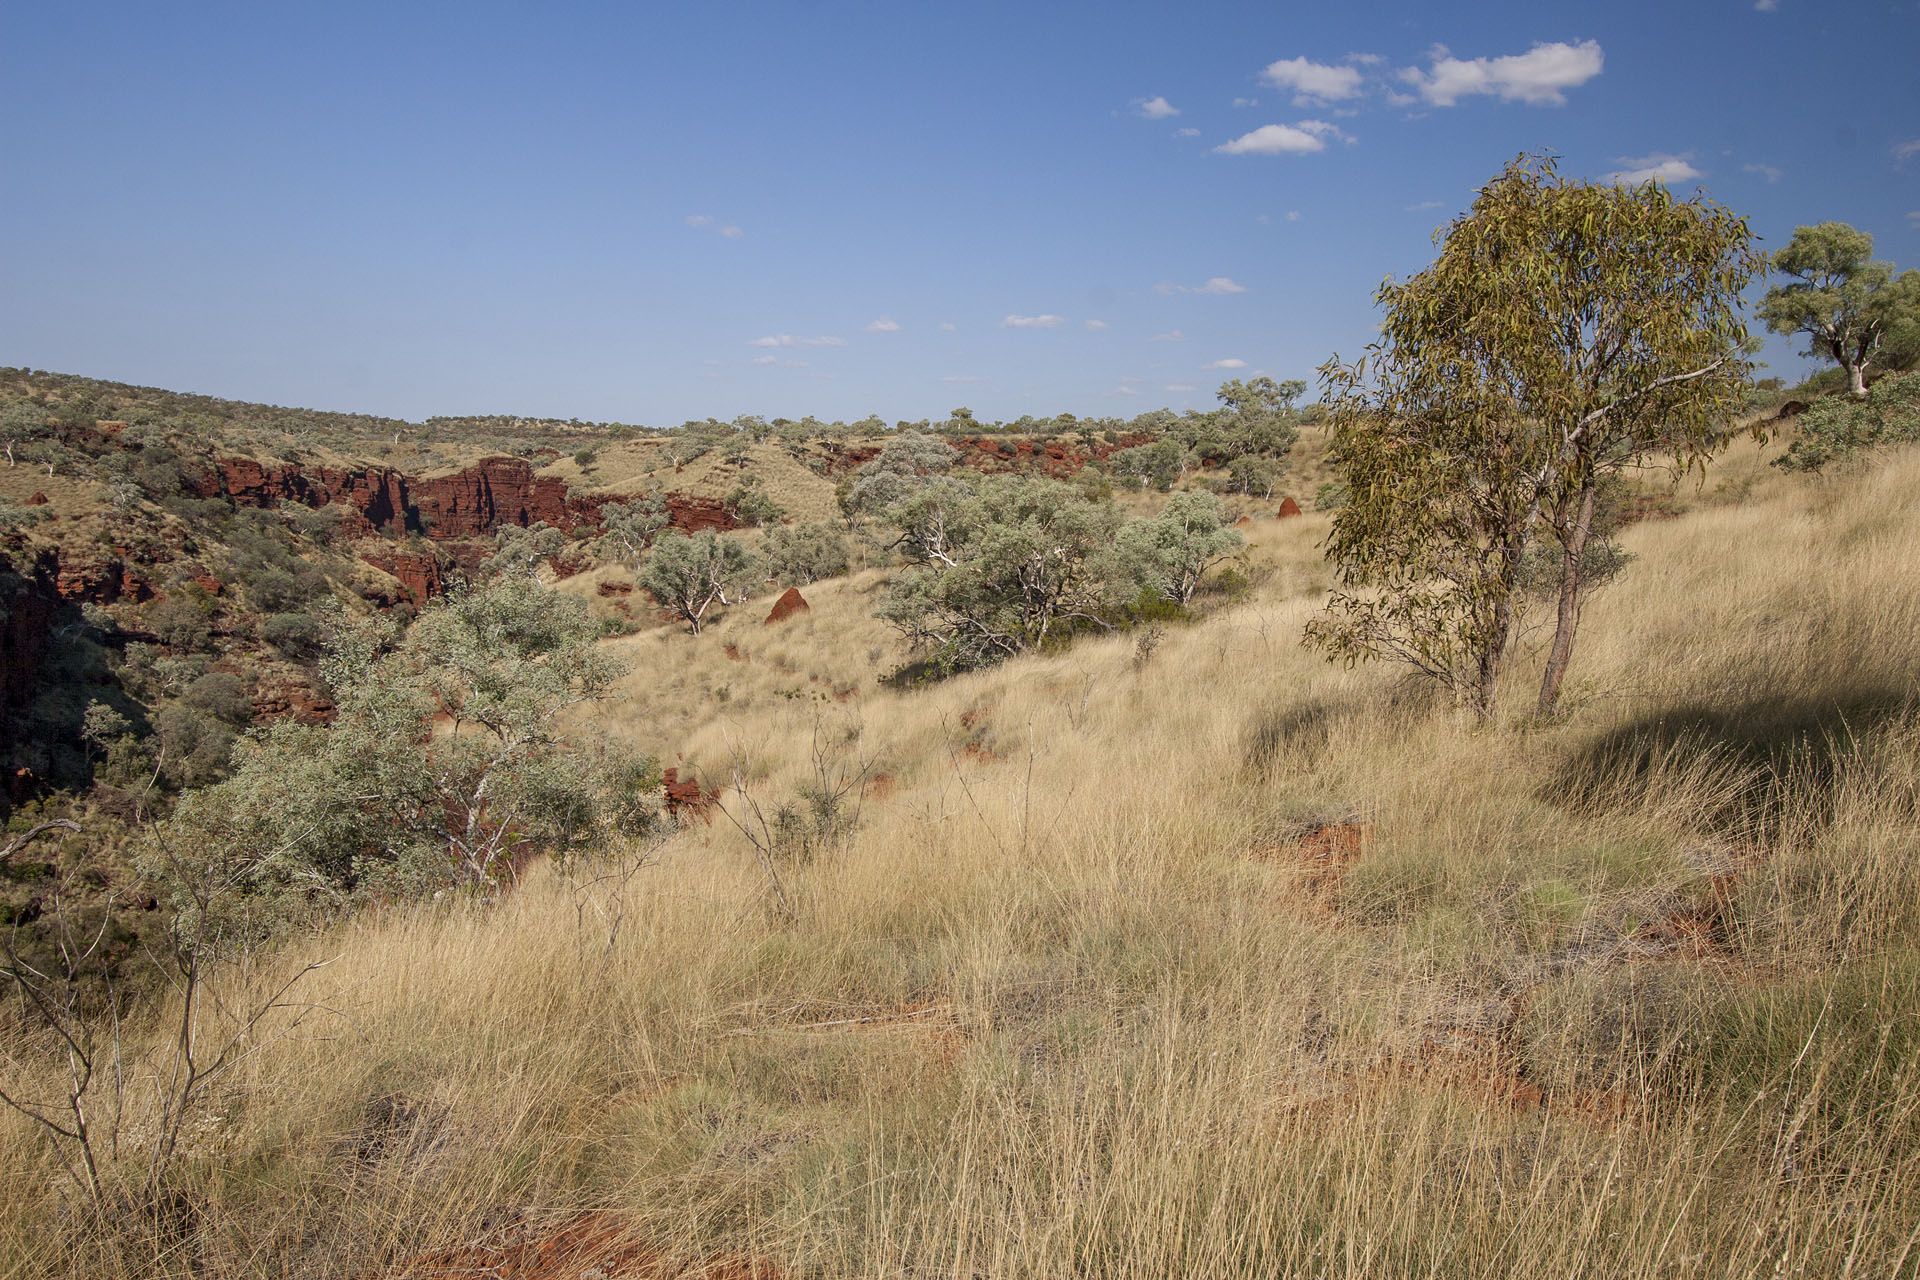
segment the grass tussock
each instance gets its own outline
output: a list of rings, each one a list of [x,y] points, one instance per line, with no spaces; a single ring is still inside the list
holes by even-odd
[[[1252,597],[1170,630],[1143,660],[1131,636],[1097,639],[920,690],[880,683],[906,657],[873,619],[879,571],[808,588],[809,614],[776,628],[741,610],[698,639],[662,629],[612,642],[636,661],[625,701],[599,720],[720,789],[720,811],[606,864],[535,867],[501,904],[441,903],[366,915],[225,975],[227,1006],[320,958],[305,995],[329,1010],[242,1060],[197,1130],[173,1209],[107,1232],[78,1219],[44,1143],[15,1117],[0,1121],[0,1277],[81,1274],[372,1276],[507,1223],[612,1209],[662,1257],[767,1259],[781,1274],[835,1276],[1898,1276],[1920,1267],[1920,622],[1920,457],[1837,483],[1805,486],[1755,471],[1732,501],[1626,530],[1633,568],[1590,603],[1564,721],[1476,733],[1392,670],[1329,668],[1297,642],[1326,585],[1319,516],[1249,525]],[[1524,702],[1528,663],[1516,661],[1508,705]]]

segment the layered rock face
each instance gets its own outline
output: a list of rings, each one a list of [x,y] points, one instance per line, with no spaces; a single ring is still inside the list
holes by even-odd
[[[224,497],[242,506],[273,507],[295,504],[316,508],[338,505],[344,509],[340,533],[350,538],[382,533],[420,532],[439,540],[484,536],[502,525],[530,525],[541,521],[570,533],[598,526],[598,509],[609,497],[572,498],[563,480],[535,475],[530,463],[521,458],[491,457],[447,476],[416,477],[385,467],[307,469],[298,464],[263,464],[248,458],[221,458],[187,482],[197,497]]]
[[[355,469],[262,463],[245,457],[218,458],[186,481],[190,491],[201,498],[224,498],[243,506],[273,508],[291,505],[341,510],[339,537],[352,541],[383,535],[417,533],[445,546],[441,553],[393,548],[367,551],[360,558],[398,580],[407,598],[416,604],[445,590],[453,564],[473,570],[484,551],[476,545],[504,525],[527,527],[541,522],[574,536],[589,536],[599,528],[601,507],[625,498],[616,494],[573,495],[559,478],[539,476],[526,459],[498,456],[445,476],[415,476],[378,465]],[[688,533],[736,529],[740,523],[719,499],[670,492],[665,499],[670,525]],[[114,598],[118,592],[104,583],[87,591],[88,598]],[[582,568],[569,562],[562,570]]]

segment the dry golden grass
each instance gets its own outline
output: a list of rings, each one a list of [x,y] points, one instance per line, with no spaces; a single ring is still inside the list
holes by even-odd
[[[786,1274],[832,1276],[1883,1277],[1920,1269],[1920,717],[1920,455],[1836,482],[1806,484],[1766,471],[1755,449],[1715,472],[1687,515],[1629,529],[1633,566],[1590,604],[1563,723],[1474,732],[1391,669],[1332,669],[1297,641],[1327,585],[1320,516],[1248,525],[1253,598],[1171,631],[1145,662],[1125,635],[912,691],[878,683],[904,656],[872,614],[880,571],[816,586],[803,620],[763,627],[765,599],[694,638],[666,628],[611,642],[636,668],[600,725],[723,787],[724,812],[605,864],[533,868],[505,901],[393,907],[295,941],[228,984],[260,986],[311,960],[338,957],[307,988],[339,1014],[266,1044],[229,1079],[196,1143],[174,1232],[112,1239],[68,1227],[44,1147],[14,1118],[0,1130],[0,1274],[378,1275],[518,1213],[619,1209],[663,1253],[772,1258]],[[1528,704],[1531,660],[1515,662],[1508,705]],[[836,822],[807,798],[841,792]]]

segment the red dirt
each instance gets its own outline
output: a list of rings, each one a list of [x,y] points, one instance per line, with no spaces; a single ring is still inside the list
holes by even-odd
[[[723,646],[723,652],[728,659],[736,662],[745,660],[737,645],[732,643],[729,643]]]
[[[778,1280],[779,1272],[769,1261],[726,1255],[697,1260],[675,1259],[630,1236],[620,1216],[608,1210],[587,1211],[549,1225],[519,1224],[495,1233],[490,1238],[418,1257],[385,1274],[385,1280],[581,1280],[585,1277],[628,1280]]]
[[[1302,509],[1294,498],[1290,496],[1284,499],[1277,512],[1277,518],[1283,519],[1303,515]]]
[[[51,501],[45,493],[36,491],[28,500],[27,505],[34,506],[40,506],[47,505]]]
[[[783,622],[798,614],[810,611],[810,606],[796,587],[789,587],[778,599],[766,619],[764,625],[771,625]]]
[[[612,582],[601,582],[596,589],[599,596],[604,597],[625,596],[630,594],[634,588],[632,583]]]

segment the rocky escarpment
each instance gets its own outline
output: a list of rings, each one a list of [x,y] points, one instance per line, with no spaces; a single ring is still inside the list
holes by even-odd
[[[570,533],[597,528],[599,506],[616,499],[609,496],[573,496],[561,479],[536,475],[530,463],[520,458],[492,457],[444,476],[415,476],[387,467],[340,468],[289,463],[264,463],[245,457],[216,458],[186,480],[195,496],[225,498],[241,506],[272,507],[291,505],[341,509],[340,534],[349,538],[385,533],[419,533],[440,540],[480,537],[503,525],[527,526],[541,521]]]
[[[226,499],[244,507],[275,508],[295,505],[340,512],[337,538],[350,541],[385,535],[418,534],[442,546],[432,551],[389,546],[365,552],[360,558],[398,580],[405,598],[417,603],[444,590],[458,567],[472,571],[484,551],[475,544],[501,527],[543,523],[579,538],[599,530],[601,507],[626,498],[616,493],[573,494],[562,479],[538,475],[527,460],[499,455],[447,475],[419,476],[380,466],[350,468],[262,462],[246,457],[215,457],[187,476],[186,487],[197,497]],[[670,525],[689,533],[737,529],[740,520],[718,499],[673,492],[664,496]]]

